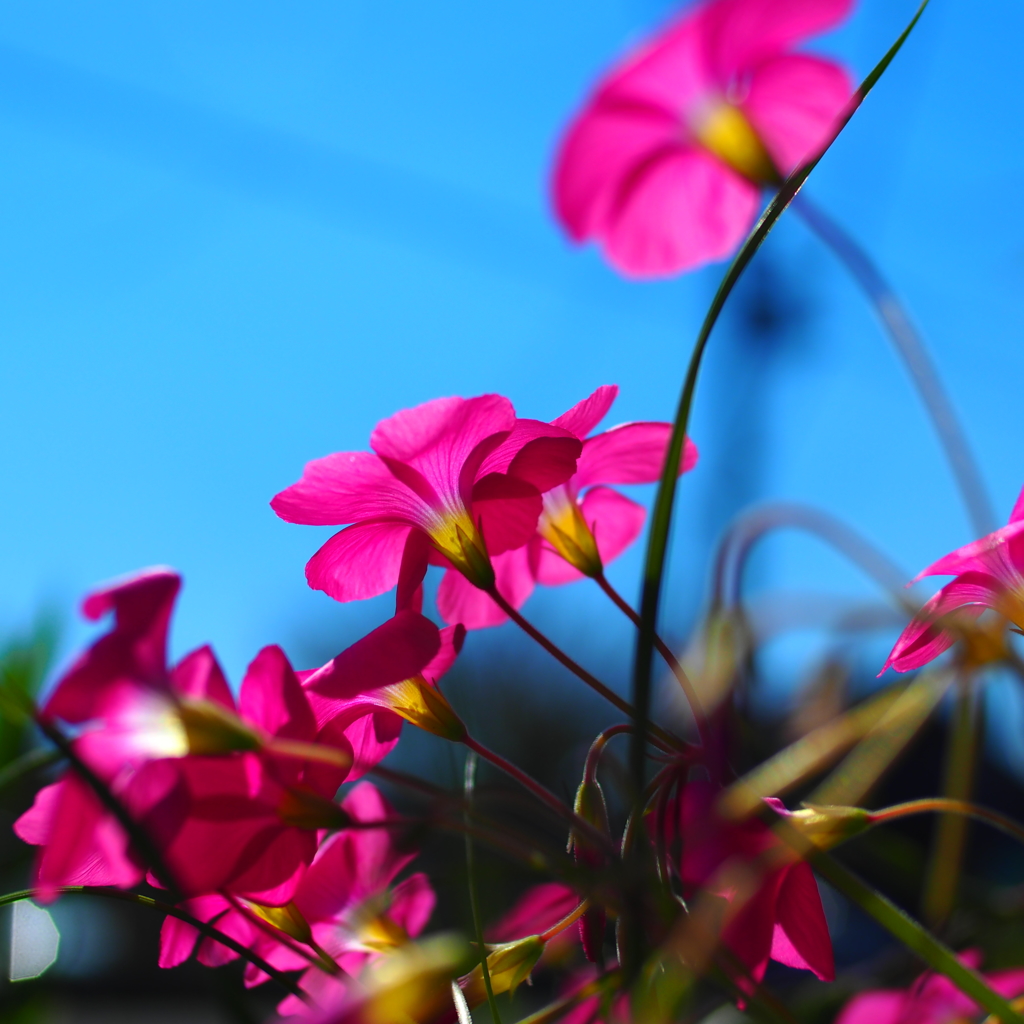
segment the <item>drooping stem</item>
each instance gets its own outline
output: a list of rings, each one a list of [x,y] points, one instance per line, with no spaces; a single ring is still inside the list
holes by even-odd
[[[816,235],[831,249],[861,287],[872,305],[905,365],[932,422],[958,486],[974,530],[979,537],[992,532],[997,524],[988,493],[966,437],[949,397],[940,379],[924,341],[891,287],[866,253],[835,221],[802,194],[794,200],[794,208]]]
[[[694,345],[681,392],[652,515],[642,584],[641,621],[635,653],[632,702],[636,710],[636,731],[631,749],[630,768],[635,794],[639,795],[642,789],[655,635],[676,490],[678,470],[699,373],[709,337],[733,289],[759,248],[825,153],[838,137],[897,54],[923,13],[929,0],[924,0],[903,32],[861,84],[837,121],[829,137],[812,158],[795,170],[782,184],[731,263],[712,301]]]
[[[655,647],[669,666],[683,691],[689,705],[702,744],[706,749],[709,744],[707,721],[698,695],[679,660],[656,631],[654,637]],[[641,623],[640,616],[632,607],[614,588],[603,573],[594,579],[604,592],[623,613],[640,629]]]
[[[616,708],[631,718],[637,719],[637,714],[632,705],[622,698],[576,662],[542,633],[526,619],[500,594],[496,588],[492,588],[488,593],[507,615],[516,624],[552,656]],[[660,739],[676,748],[680,745],[679,740],[656,726],[652,726],[651,731],[656,733]]]
[[[176,906],[130,891],[104,887],[76,886],[61,886],[54,891],[62,895],[90,895],[119,900],[152,908],[184,922],[192,927],[203,936],[219,943],[237,954],[265,973],[289,992],[310,1005],[315,1006],[309,995],[291,978],[230,936]],[[29,889],[0,896],[0,906],[39,897],[39,890]]]
[[[1024,1024],[1024,1018],[1001,996],[990,987],[980,973],[965,965],[954,952],[938,940],[926,929],[883,895],[867,885],[828,854],[812,852],[807,856],[815,870],[820,875],[881,925],[934,970],[948,978],[964,995],[1007,1024]]]
[[[922,904],[923,917],[931,925],[936,928],[945,922],[955,903],[966,842],[968,818],[959,814],[943,814],[939,820],[927,871]],[[943,784],[943,796],[954,801],[968,801],[972,793],[981,718],[978,712],[978,700],[970,676],[964,675],[957,680],[956,700],[950,720]]]
[[[464,813],[467,830],[465,836],[465,844],[468,886],[472,919],[480,965],[489,1008],[494,1024],[502,1024],[494,993],[485,948],[475,868],[475,856],[472,838],[468,830],[471,823],[471,811],[475,787],[475,781],[478,758],[476,752],[471,749],[467,754],[464,771],[464,794],[466,806]]]
[[[546,943],[576,922],[585,914],[590,907],[590,900],[585,898],[576,908],[545,931],[539,935],[540,939]]]
[[[947,815],[959,815],[986,823],[1012,837],[1024,845],[1024,825],[998,811],[963,800],[938,797],[910,801],[869,813],[868,817],[872,824],[879,824],[909,816],[925,813],[941,813]]]

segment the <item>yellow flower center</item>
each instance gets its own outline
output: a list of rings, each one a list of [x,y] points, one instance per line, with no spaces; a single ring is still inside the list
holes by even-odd
[[[440,690],[430,684],[420,675],[383,687],[377,694],[394,712],[412,724],[426,731],[454,742],[459,742],[467,736],[465,727]]]
[[[495,578],[484,539],[464,509],[439,512],[427,531],[434,546],[442,554],[474,585],[487,591],[493,587]]]
[[[603,573],[603,567],[594,536],[584,519],[578,504],[565,487],[558,487],[544,495],[544,506],[538,525],[538,530],[560,556],[586,576],[597,577]]]
[[[312,942],[312,934],[309,924],[292,901],[284,906],[276,907],[265,906],[248,900],[241,901],[249,908],[251,912],[294,939],[308,945]]]
[[[699,106],[697,114],[692,117],[690,126],[698,142],[707,150],[740,174],[757,185],[778,183],[781,177],[762,141],[748,119],[739,108],[724,100],[712,99]]]

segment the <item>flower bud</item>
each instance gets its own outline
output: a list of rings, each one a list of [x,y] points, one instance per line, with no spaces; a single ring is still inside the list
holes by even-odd
[[[546,944],[539,935],[533,935],[519,940],[494,947],[487,957],[487,964],[493,993],[497,995],[506,991],[512,994],[523,981],[527,979],[543,952]],[[458,980],[467,1002],[471,1007],[482,1004],[486,998],[486,990],[483,979],[482,967],[478,964],[471,972]]]
[[[603,834],[610,834],[607,807],[602,788],[596,779],[589,779],[585,776],[578,788],[574,803],[574,812]],[[579,920],[578,927],[584,954],[589,961],[599,964],[602,960],[607,918],[603,907],[591,905]],[[604,867],[606,863],[606,854],[589,839],[574,831],[570,833],[567,851],[573,853],[577,864],[596,869]]]
[[[827,850],[868,829],[872,825],[870,812],[857,807],[804,805],[802,809],[785,815],[787,824],[798,831],[819,849]]]

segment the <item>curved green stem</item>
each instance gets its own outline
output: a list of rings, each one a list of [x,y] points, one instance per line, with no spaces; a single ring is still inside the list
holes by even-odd
[[[909,816],[926,813],[957,814],[988,824],[1024,844],[1024,825],[996,810],[978,805],[968,801],[941,797],[919,799],[895,805],[881,810],[867,813],[872,824],[879,824]]]
[[[309,996],[295,981],[234,939],[214,927],[173,905],[131,891],[102,887],[76,886],[57,887],[56,892],[63,895],[93,895],[150,907],[185,922],[202,935],[215,941],[236,953],[265,973],[288,991],[310,1005],[315,1005]],[[0,896],[0,906],[38,897],[38,890],[30,889],[11,893]]]
[[[923,339],[893,290],[863,249],[830,217],[802,194],[794,199],[794,208],[806,223],[843,263],[866,294],[905,365],[932,422],[958,486],[974,530],[979,537],[996,529],[996,519],[988,493],[967,439]]]
[[[663,575],[674,503],[678,470],[698,376],[707,342],[723,308],[736,283],[782,214],[894,58],[921,16],[929,0],[924,0],[907,27],[859,87],[826,143],[817,155],[797,169],[785,180],[730,265],[714,297],[696,340],[684,382],[653,510],[644,572],[640,613],[641,621],[635,654],[632,701],[636,711],[637,731],[633,738],[630,766],[635,794],[639,795],[642,788],[654,644]]]

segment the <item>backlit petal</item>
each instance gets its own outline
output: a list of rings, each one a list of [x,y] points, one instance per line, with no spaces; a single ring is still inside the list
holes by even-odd
[[[437,593],[437,608],[443,619],[450,623],[461,623],[467,630],[496,626],[506,621],[507,616],[487,594],[472,585],[458,572],[450,569],[443,578]],[[517,609],[523,605],[534,589],[534,579],[529,564],[526,546],[496,556],[492,559],[498,591]]]
[[[494,473],[482,478],[473,488],[472,505],[473,519],[482,533],[488,552],[493,556],[524,545],[534,534],[542,507],[541,494],[535,486],[514,477]]]
[[[835,970],[832,946],[818,889],[810,865],[799,862],[787,869],[779,892],[776,913],[777,918],[771,948],[771,958],[791,967],[810,969],[820,980],[834,981]]]
[[[589,396],[578,403],[553,421],[554,424],[568,430],[582,440],[594,430],[610,409],[618,394],[619,390],[617,385],[601,385]]]
[[[398,583],[404,553],[410,527],[396,522],[370,522],[351,526],[341,531],[328,540],[306,564],[306,577],[310,587],[323,591],[335,600],[344,602],[369,598],[388,591]]]
[[[593,484],[622,484],[655,482],[660,478],[672,429],[672,424],[660,422],[623,423],[585,441],[573,485],[578,491]],[[697,448],[690,439],[686,437],[680,463],[680,474],[693,468],[697,461]]]

